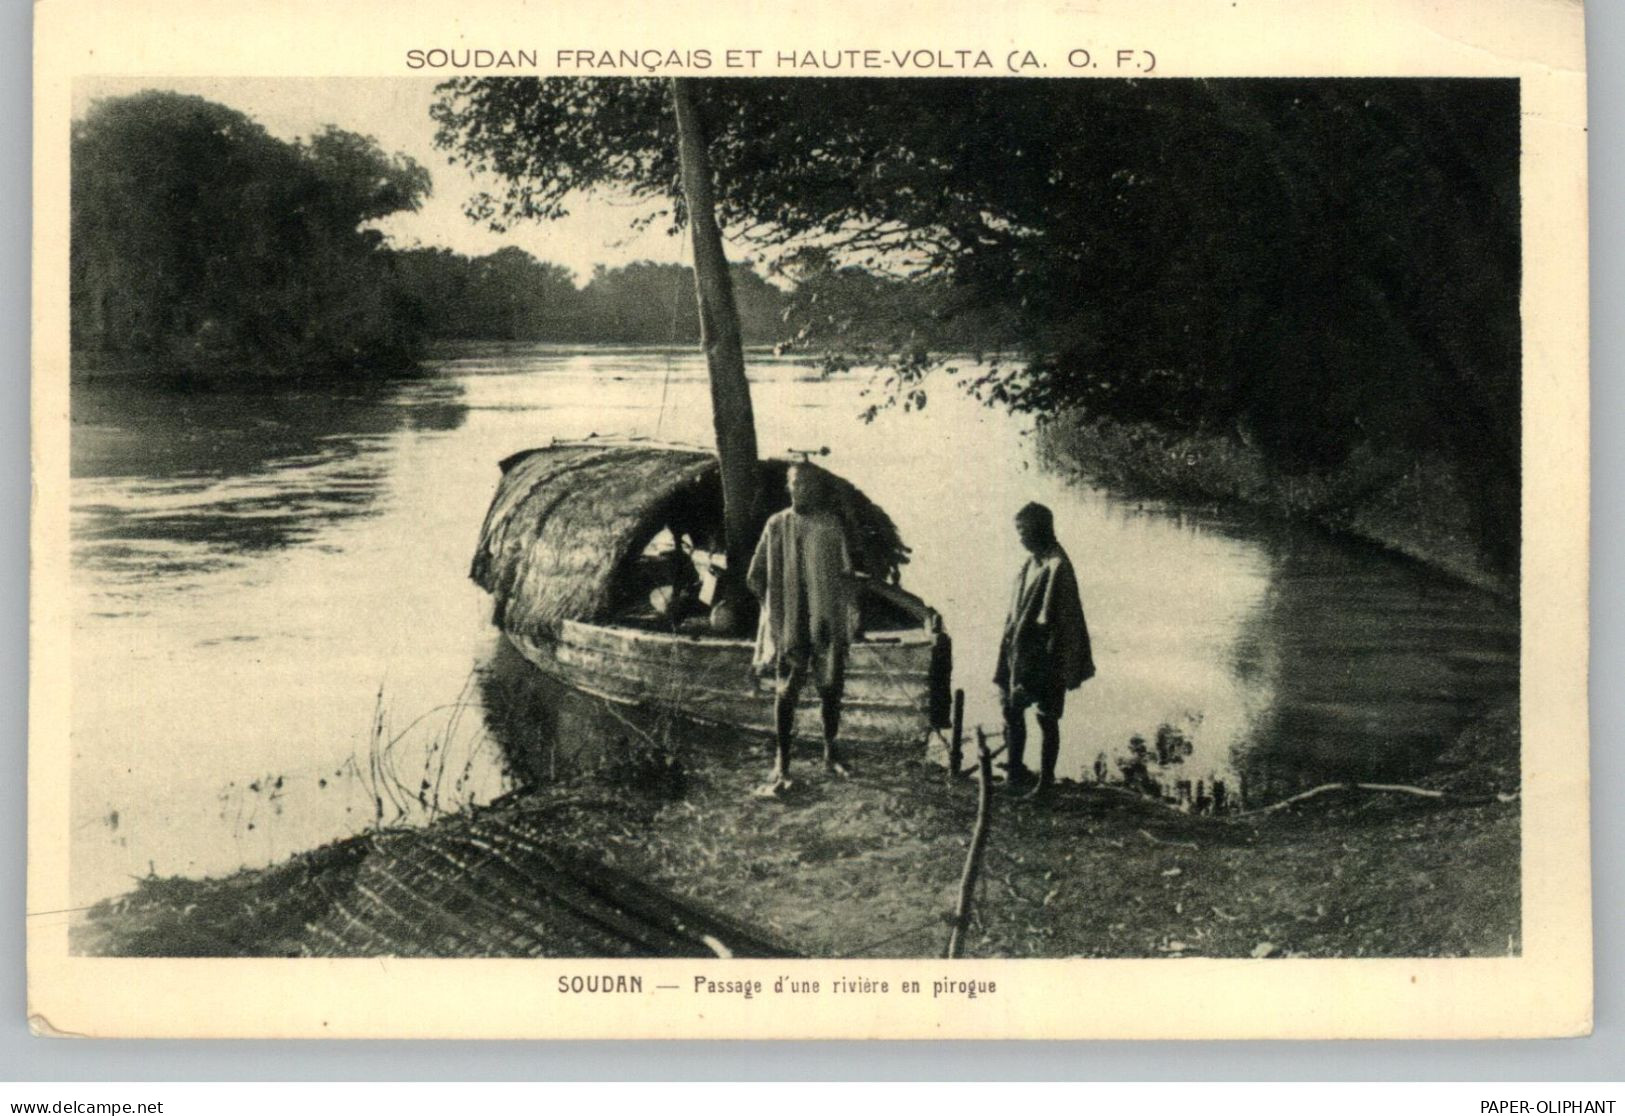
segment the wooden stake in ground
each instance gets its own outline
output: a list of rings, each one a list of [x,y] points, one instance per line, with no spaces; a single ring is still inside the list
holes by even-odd
[[[992,805],[993,778],[992,755],[988,747],[985,731],[979,726],[976,731],[979,769],[979,784],[977,817],[961,881],[955,921],[945,955],[949,959],[961,957],[971,916],[974,890],[979,875],[981,859],[987,842]]]
[[[963,764],[964,706],[965,695],[963,689],[956,689],[953,694],[951,732],[948,761],[949,780],[951,781],[961,775]]]

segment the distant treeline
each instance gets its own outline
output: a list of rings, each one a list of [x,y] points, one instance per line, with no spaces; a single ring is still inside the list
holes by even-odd
[[[391,213],[416,209],[430,190],[429,174],[409,157],[387,154],[371,139],[330,127],[310,140],[284,143],[242,113],[197,97],[157,91],[97,102],[73,132],[71,260],[71,341],[79,358],[161,378],[215,380],[371,376],[409,368],[435,340],[505,340],[586,343],[695,344],[700,336],[692,273],[686,265],[643,261],[616,268],[600,266],[580,288],[569,270],[512,247],[475,259],[441,248],[392,249],[370,223]],[[946,287],[838,267],[815,252],[803,254],[771,283],[749,264],[734,264],[731,273],[746,344],[786,346],[825,356],[837,368],[865,354],[979,345],[971,317],[957,311]]]
[[[682,265],[638,261],[620,268],[597,267],[584,287],[577,287],[570,270],[511,247],[474,259],[442,248],[421,248],[390,253],[393,282],[416,315],[416,322],[425,336],[436,339],[693,344],[700,338],[692,269]],[[787,308],[794,302],[789,294],[767,282],[748,265],[734,264],[732,274],[745,339],[748,344],[773,344],[783,340]]]
[[[584,343],[695,344],[701,337],[692,270],[686,265],[640,261],[616,269],[598,265],[585,285],[578,289],[569,270],[511,247],[474,259],[439,247],[390,252],[391,279],[425,337],[446,340],[505,340]],[[803,258],[776,286],[749,264],[734,263],[730,270],[745,344],[776,345],[819,355],[837,368],[870,352],[890,352],[913,345],[939,351],[991,344],[990,321],[957,308],[946,285],[877,276],[855,268],[835,269],[821,258],[810,264]]]

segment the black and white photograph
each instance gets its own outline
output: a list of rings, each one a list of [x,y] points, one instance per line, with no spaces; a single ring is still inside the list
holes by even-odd
[[[1203,76],[1143,43],[1034,38],[905,51],[641,40],[629,30],[591,43],[424,38],[372,76],[140,71],[67,74],[63,336],[56,361],[67,455],[60,598],[52,610],[66,720],[33,735],[61,774],[60,909],[47,923],[74,959],[417,960],[529,960],[606,961],[536,972],[546,995],[607,1011],[649,997],[794,1013],[798,1002],[998,1012],[1003,961],[1140,962],[1241,962],[1277,981],[1302,962],[1523,960],[1531,946],[1529,795],[1584,790],[1583,647],[1551,639],[1549,669],[1580,656],[1578,770],[1530,767],[1530,585],[1568,585],[1531,537],[1529,470],[1563,468],[1531,443],[1531,210],[1529,81],[1514,75]],[[1583,308],[1577,418],[1564,418],[1584,459]],[[1585,535],[1583,489],[1563,518]]]

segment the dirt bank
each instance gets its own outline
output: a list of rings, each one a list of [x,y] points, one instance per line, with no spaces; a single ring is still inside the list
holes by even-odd
[[[75,949],[98,954],[548,956],[784,951],[811,956],[935,956],[941,953],[974,816],[977,785],[907,756],[865,756],[853,780],[834,780],[809,761],[798,766],[796,788],[782,802],[751,797],[766,756],[696,746],[684,754],[680,774],[628,780],[624,771],[586,775],[415,831],[386,831],[340,842],[278,866],[214,881],[148,879],[129,895],[96,906],[75,930]],[[1322,794],[1291,808],[1247,816],[1188,816],[1115,788],[1067,784],[1046,808],[998,796],[969,956],[1441,956],[1506,954],[1519,944],[1519,805],[1492,797],[1517,787],[1517,709],[1506,707],[1465,733],[1427,784],[1452,793],[1443,799],[1354,791]]]

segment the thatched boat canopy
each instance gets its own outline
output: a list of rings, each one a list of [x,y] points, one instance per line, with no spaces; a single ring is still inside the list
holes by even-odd
[[[507,630],[545,636],[566,620],[603,620],[612,603],[617,572],[664,528],[685,534],[706,549],[721,551],[722,498],[719,462],[711,452],[652,443],[587,441],[561,444],[522,452],[502,461],[503,478],[484,521],[470,576],[495,598],[495,622]],[[830,494],[845,526],[855,568],[877,580],[894,582],[909,553],[890,517],[853,485],[828,471]],[[759,521],[788,505],[785,483],[789,460],[761,462]]]

